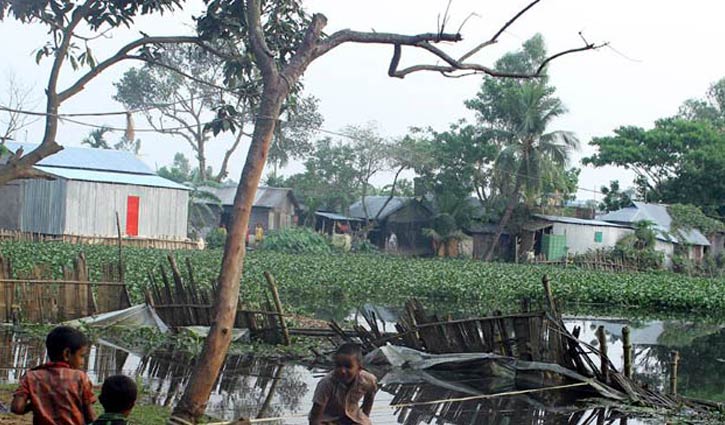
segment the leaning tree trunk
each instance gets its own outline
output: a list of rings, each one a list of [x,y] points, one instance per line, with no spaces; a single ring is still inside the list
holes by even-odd
[[[236,194],[233,206],[233,216],[226,243],[214,304],[214,318],[201,355],[195,367],[184,395],[174,410],[173,417],[189,421],[193,421],[204,414],[208,399],[225,359],[231,340],[237,309],[239,291],[245,255],[245,241],[254,197],[262,175],[273,134],[282,103],[288,92],[278,77],[265,84],[258,117],[256,122],[252,140]]]
[[[518,199],[519,192],[523,184],[522,174],[519,172],[516,179],[515,186],[503,215],[496,229],[496,232],[487,253],[485,257],[485,261],[491,261],[501,236],[512,215]]]

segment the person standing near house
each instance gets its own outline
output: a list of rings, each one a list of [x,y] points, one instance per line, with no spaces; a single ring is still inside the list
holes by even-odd
[[[264,228],[261,223],[257,223],[256,225],[255,232],[255,245],[260,246],[263,241],[264,237]]]
[[[388,251],[392,252],[396,252],[398,247],[398,243],[397,236],[394,232],[391,232],[388,239]]]

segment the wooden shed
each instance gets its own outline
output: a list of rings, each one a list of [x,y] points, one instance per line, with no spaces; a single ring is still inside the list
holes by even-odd
[[[132,153],[120,151],[72,147],[66,147],[62,151],[39,162],[34,168],[44,174],[48,179],[16,180],[0,188],[0,229],[45,235],[74,236],[92,238],[112,238],[117,236],[117,213],[122,233],[125,237],[164,240],[185,240],[187,233],[189,188],[158,176]],[[25,152],[31,152],[37,145],[7,143],[7,147],[12,151],[22,147]]]
[[[421,198],[409,197],[394,197],[388,201],[389,196],[369,196],[364,198],[364,202],[360,200],[351,205],[349,209],[349,216],[358,219],[374,222],[373,230],[368,234],[370,241],[382,250],[386,248],[387,242],[392,234],[396,234],[397,242],[396,252],[411,255],[432,255],[433,249],[431,241],[423,235],[423,229],[432,226],[433,213]]]
[[[261,224],[266,231],[284,229],[297,224],[299,205],[293,194],[292,189],[267,187],[260,186],[257,190],[250,218],[250,226],[253,230],[257,224]],[[228,228],[231,222],[234,199],[237,189],[237,185],[218,187],[205,186],[200,189],[212,194],[218,198],[219,204],[208,204],[210,208],[216,212],[216,222],[212,226]],[[205,231],[211,230],[210,225]]]

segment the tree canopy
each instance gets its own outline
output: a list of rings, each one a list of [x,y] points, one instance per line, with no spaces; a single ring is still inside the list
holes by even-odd
[[[642,128],[630,126],[616,129],[613,136],[595,138],[589,143],[599,149],[597,153],[583,160],[584,163],[596,166],[613,165],[632,170],[637,177],[638,191],[647,202],[680,203],[697,205],[707,212],[721,215],[725,214],[725,139],[725,134],[706,121],[692,121],[679,118],[665,118],[657,121],[652,129],[646,130]]]

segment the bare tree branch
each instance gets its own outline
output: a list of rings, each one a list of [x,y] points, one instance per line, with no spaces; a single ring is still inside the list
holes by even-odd
[[[176,44],[187,43],[202,44],[198,37],[184,36],[171,36],[167,37],[161,36],[150,37],[143,37],[134,41],[119,49],[117,53],[98,64],[80,78],[70,87],[58,94],[58,99],[61,103],[84,89],[85,85],[87,84],[99,75],[105,70],[115,64],[123,60],[130,59],[143,59],[139,56],[134,56],[129,54],[134,50],[147,45],[156,44]]]

